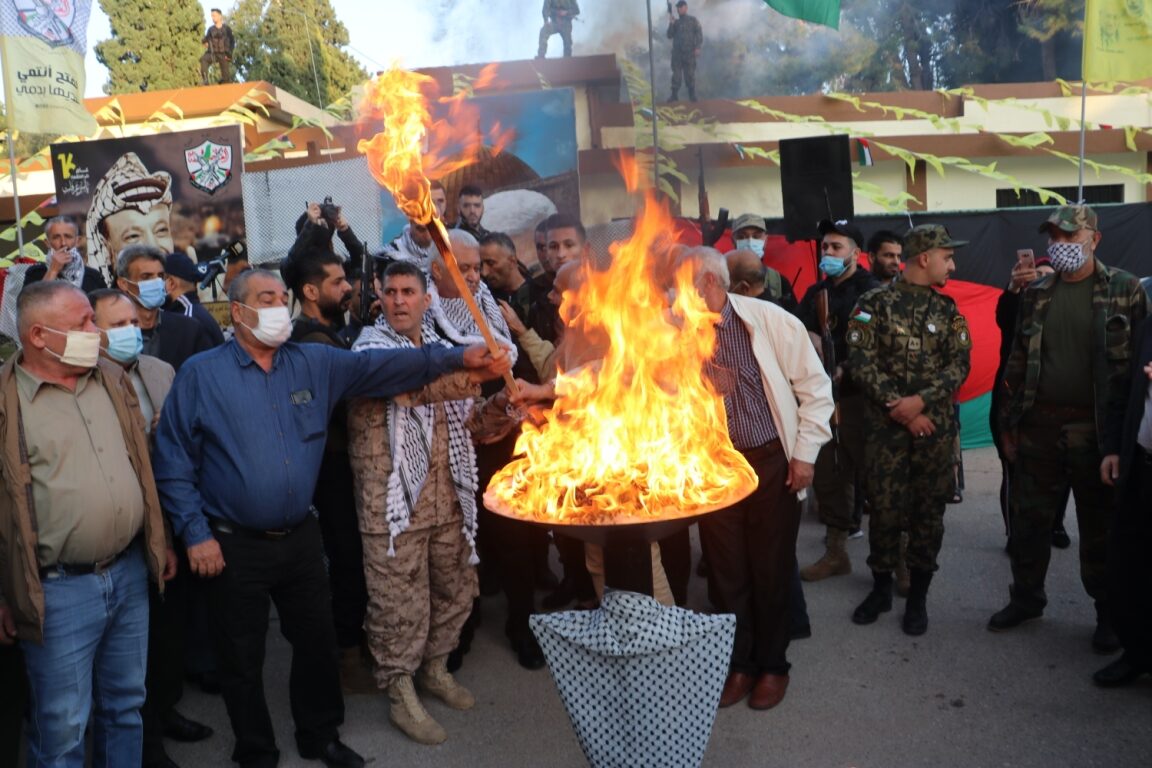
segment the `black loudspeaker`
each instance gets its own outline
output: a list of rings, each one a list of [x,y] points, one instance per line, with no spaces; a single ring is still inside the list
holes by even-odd
[[[818,239],[817,224],[824,219],[836,220],[854,218],[854,206],[852,190],[850,143],[848,135],[827,136],[780,140],[779,144],[785,235],[789,242]]]

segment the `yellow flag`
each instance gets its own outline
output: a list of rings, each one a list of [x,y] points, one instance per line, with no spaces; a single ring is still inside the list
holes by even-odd
[[[1152,0],[1087,0],[1085,10],[1083,57],[1083,79],[1087,81],[1131,81],[1152,78]]]
[[[88,136],[96,132],[97,124],[84,105],[86,35],[92,0],[73,0],[69,2],[46,2],[42,0],[2,0],[0,10],[0,57],[3,67],[5,105],[9,115],[9,125],[17,130],[35,133],[72,134]]]

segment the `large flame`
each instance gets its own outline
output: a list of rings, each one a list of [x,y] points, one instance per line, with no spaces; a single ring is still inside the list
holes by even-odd
[[[624,523],[696,514],[724,507],[754,491],[758,479],[745,459],[730,443],[722,400],[703,371],[714,350],[717,315],[709,311],[693,286],[692,265],[684,264],[672,272],[673,251],[667,235],[675,226],[665,207],[648,198],[629,241],[613,244],[611,266],[604,271],[589,262],[581,265],[579,287],[565,293],[561,314],[569,321],[563,345],[598,339],[595,362],[561,373],[557,380],[558,398],[540,427],[526,423],[516,449],[521,456],[496,474],[485,493],[486,506],[501,513],[567,524]]]
[[[367,156],[369,169],[375,179],[391,193],[398,207],[408,218],[427,224],[433,219],[434,209],[431,201],[429,179],[437,179],[473,163],[482,147],[494,155],[499,154],[513,138],[513,132],[494,122],[486,131],[481,127],[479,110],[469,100],[473,90],[492,86],[497,78],[496,65],[484,67],[469,88],[462,88],[451,97],[440,97],[438,84],[429,76],[395,67],[378,75],[366,84],[359,110],[360,119],[374,130],[382,123],[382,129],[371,138],[358,142],[358,150]],[[433,116],[429,104],[439,105]]]

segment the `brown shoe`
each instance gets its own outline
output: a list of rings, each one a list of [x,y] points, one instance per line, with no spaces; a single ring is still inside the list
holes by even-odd
[[[789,681],[789,676],[766,673],[758,677],[748,702],[751,709],[764,710],[773,708],[781,702],[785,695]]]
[[[747,673],[734,672],[729,674],[723,688],[719,704],[720,708],[730,707],[745,698],[753,687],[753,677]]]

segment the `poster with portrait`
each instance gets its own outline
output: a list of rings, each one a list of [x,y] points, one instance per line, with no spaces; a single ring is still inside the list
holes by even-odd
[[[149,244],[170,253],[179,248],[197,261],[215,260],[227,246],[245,237],[242,188],[243,140],[240,125],[230,125],[142,136],[51,145],[51,155],[59,212],[76,218],[81,236],[81,250],[87,254],[88,266],[102,270],[109,278],[118,251],[131,244]]]
[[[540,91],[483,95],[467,99],[466,120],[484,140],[470,161],[444,174],[428,171],[430,178],[444,185],[447,203],[444,221],[450,226],[457,221],[457,200],[460,189],[467,185],[481,188],[484,200],[484,211],[480,223],[486,230],[503,232],[513,238],[522,262],[534,264],[533,231],[537,223],[551,214],[559,212],[579,217],[580,209],[577,142],[575,112],[575,92],[568,87]],[[383,225],[382,232],[385,244],[398,236],[407,222],[386,190],[382,190]],[[432,107],[433,119],[445,119],[446,105],[438,104]],[[449,149],[445,154],[452,167],[458,159]],[[499,134],[499,142],[491,143],[486,139]],[[460,123],[460,115],[450,118]]]

